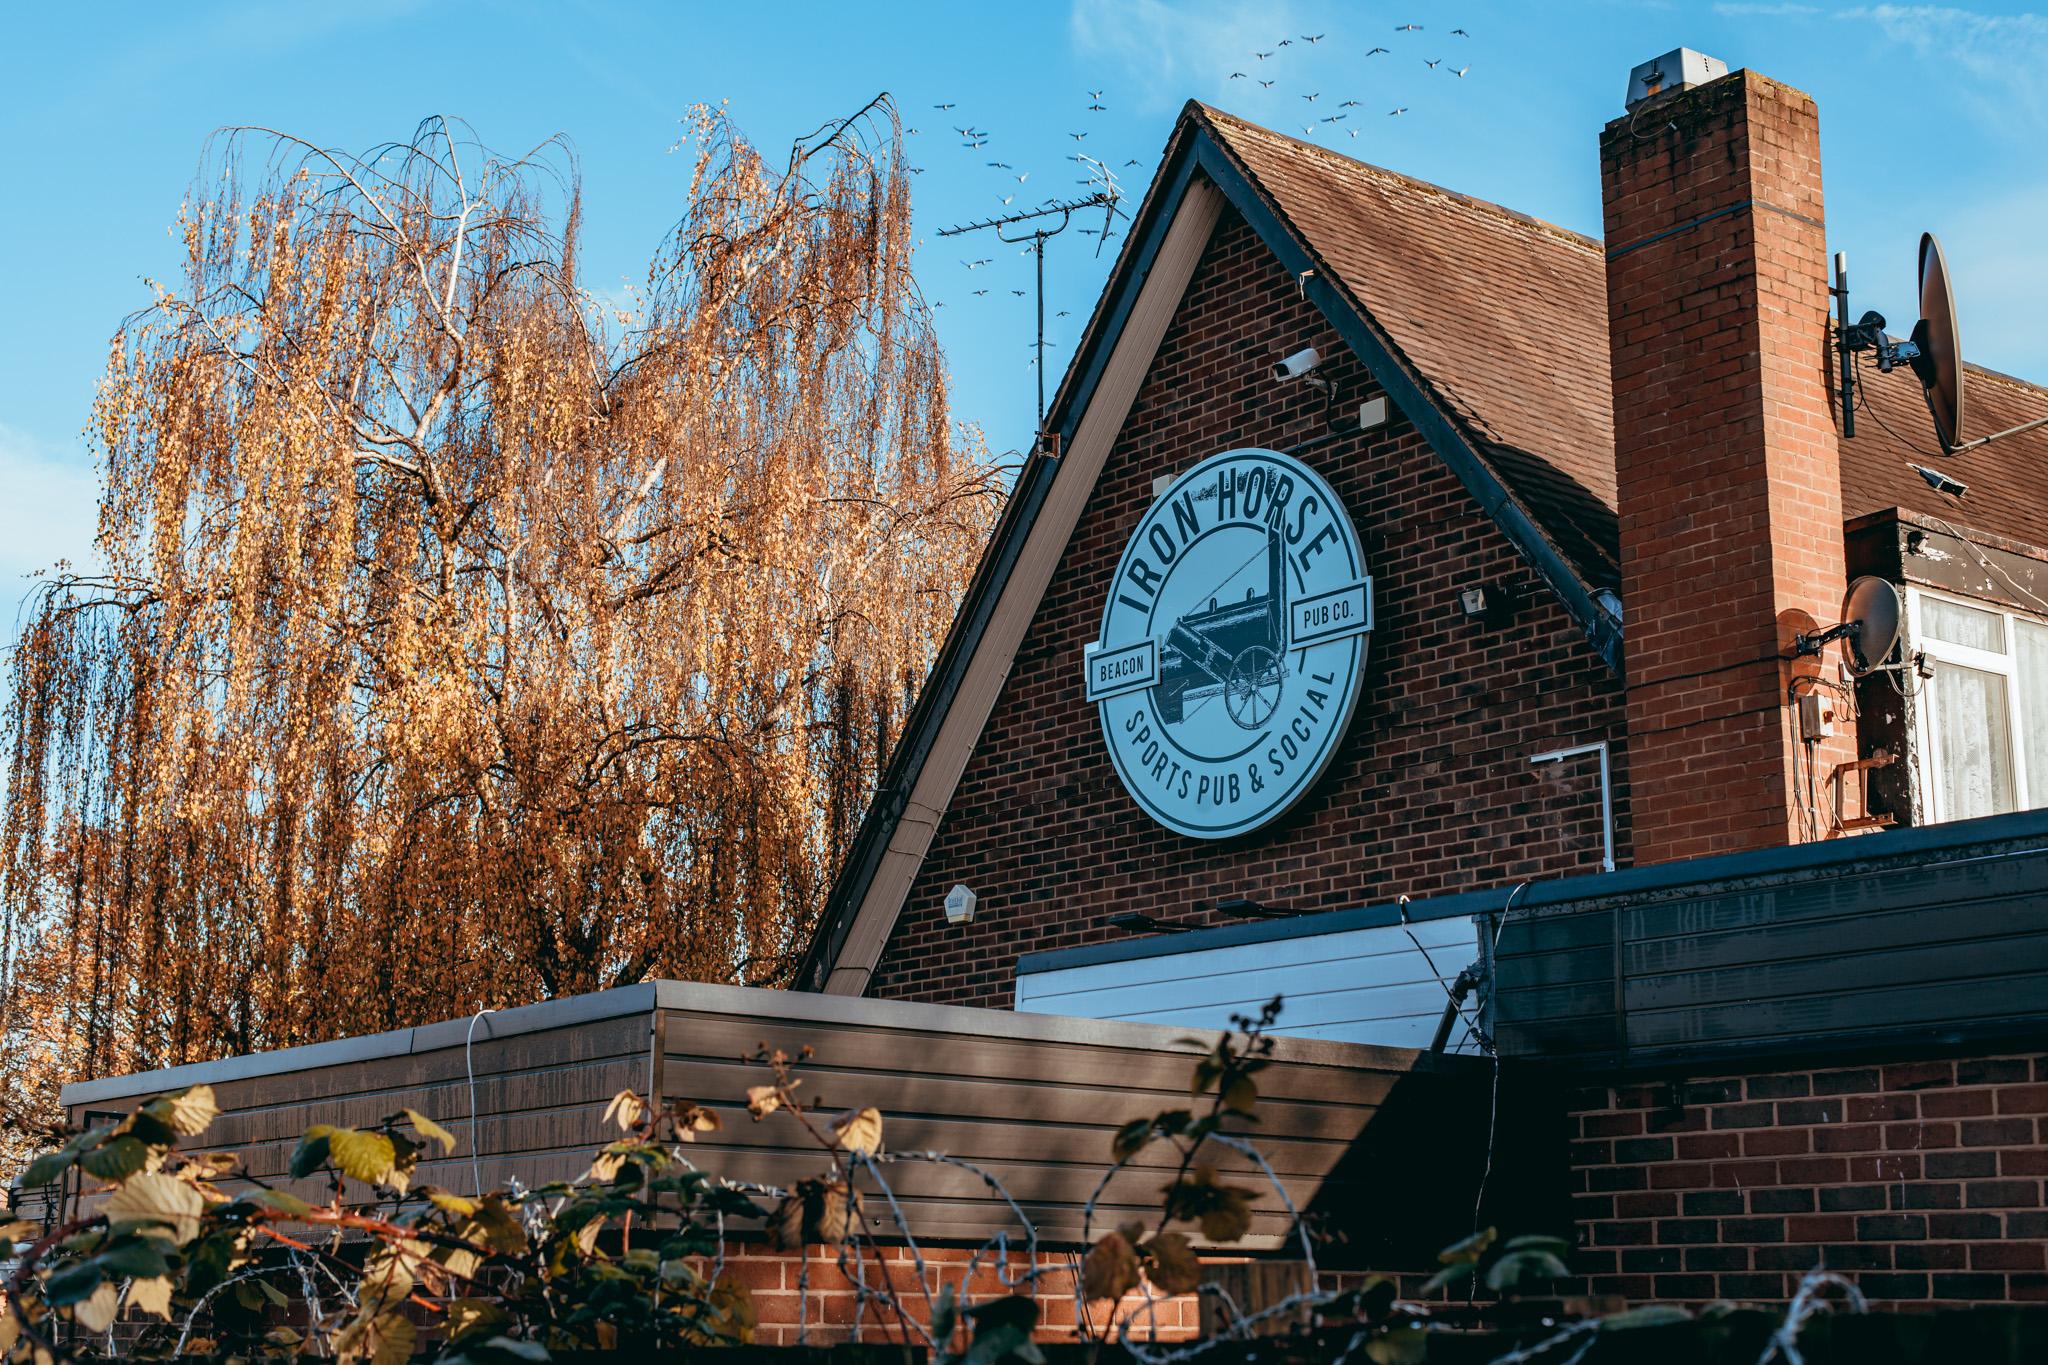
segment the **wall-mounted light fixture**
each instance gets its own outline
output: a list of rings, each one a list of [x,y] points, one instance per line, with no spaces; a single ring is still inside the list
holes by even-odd
[[[1247,919],[1269,919],[1292,918],[1298,913],[1290,910],[1267,907],[1255,901],[1241,897],[1231,897],[1217,900],[1214,907],[1218,913],[1236,918]]]
[[[1132,934],[1191,932],[1191,926],[1173,922],[1160,920],[1150,915],[1138,912],[1128,912],[1109,917],[1107,923],[1112,927]]]

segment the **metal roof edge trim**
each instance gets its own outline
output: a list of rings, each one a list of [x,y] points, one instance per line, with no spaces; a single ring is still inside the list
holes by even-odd
[[[1188,1027],[920,1002],[672,981],[655,982],[657,1008],[670,1012],[699,1012],[816,1024],[826,1028],[881,1029],[1185,1053],[1192,1057],[1206,1052],[1212,1044],[1209,1036],[1191,1037]],[[1274,1059],[1309,1065],[1329,1065],[1406,1072],[1433,1068],[1429,1054],[1413,1049],[1319,1039],[1276,1037]]]
[[[465,1044],[471,1020],[476,1018],[478,1039],[499,1039],[622,1016],[652,1012],[657,999],[656,983],[645,982],[613,989],[565,997],[418,1026],[118,1076],[69,1083],[59,1093],[64,1106],[161,1093],[198,1084],[231,1081],[387,1057],[412,1055]]]
[[[1181,1027],[706,983],[659,980],[484,1013],[477,1021],[478,1039],[500,1039],[626,1016],[676,1012],[817,1024],[822,1028],[884,1029],[1199,1054],[1211,1045]],[[221,1083],[463,1047],[473,1015],[420,1026],[69,1084],[60,1093],[66,1107],[153,1095],[204,1083]],[[1276,1060],[1407,1073],[1445,1069],[1442,1061],[1412,1049],[1301,1038],[1276,1038]]]

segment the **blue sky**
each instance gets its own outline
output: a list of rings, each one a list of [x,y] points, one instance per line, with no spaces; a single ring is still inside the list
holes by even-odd
[[[13,13],[0,64],[0,139],[11,193],[0,234],[0,590],[18,598],[31,568],[89,555],[97,481],[80,432],[114,327],[146,298],[141,279],[174,265],[167,230],[209,131],[226,124],[264,123],[347,148],[405,136],[426,113],[458,114],[501,150],[565,133],[577,150],[585,193],[585,283],[601,291],[639,280],[650,252],[679,212],[689,161],[668,151],[690,104],[725,100],[745,133],[769,150],[888,89],[912,127],[923,288],[937,302],[961,418],[980,423],[996,451],[1027,443],[1033,423],[1033,373],[1029,260],[991,240],[938,241],[936,229],[1077,191],[1076,145],[1110,163],[1134,197],[1143,190],[1183,100],[1194,96],[1297,134],[1309,117],[1349,116],[1316,129],[1326,146],[1587,232],[1599,231],[1597,130],[1620,110],[1631,65],[1688,45],[1810,91],[1821,102],[1830,241],[1851,253],[1858,303],[1910,324],[1912,254],[1921,229],[1939,231],[1958,279],[1967,354],[1992,367],[2048,381],[2048,161],[2048,15],[2019,7],[1810,3],[1633,4],[1402,0],[1125,0],[1121,3],[681,5],[640,3],[487,4],[357,0],[343,4],[44,5]],[[1115,253],[1074,232],[1049,248],[1048,307],[1056,378]],[[953,124],[986,130],[986,147],[964,148]]]

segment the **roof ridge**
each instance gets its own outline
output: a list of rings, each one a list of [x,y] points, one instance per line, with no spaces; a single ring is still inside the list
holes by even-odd
[[[1424,190],[1522,226],[1533,227],[1562,239],[1566,244],[1580,247],[1597,254],[1604,250],[1603,240],[1516,209],[1398,171],[1343,154],[1195,99],[1188,102],[1213,123],[1221,122],[1284,142],[1297,149],[1335,162],[1339,168],[1384,179],[1400,187]]]
[[[1968,360],[1963,362],[1965,370],[1979,377],[1996,381],[2031,395],[2048,395],[2048,383],[2040,383]]]

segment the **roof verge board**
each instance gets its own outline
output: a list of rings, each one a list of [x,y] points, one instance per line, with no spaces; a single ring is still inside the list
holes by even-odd
[[[1324,153],[1191,102],[1181,117],[1047,418],[1047,445],[1021,471],[1016,491],[915,707],[832,891],[795,983],[803,989],[863,994],[943,814],[1000,692],[1019,645],[1225,205],[1243,216],[1477,502],[1549,585],[1617,676],[1621,666],[1621,624],[1592,594],[1606,580],[1596,532],[1552,537],[1545,524],[1575,528],[1562,500],[1534,505],[1503,478],[1494,461],[1525,435],[1515,421],[1487,416],[1417,365],[1413,319],[1383,327],[1347,272],[1364,263],[1336,264],[1298,224],[1302,206],[1284,204],[1268,182],[1284,178],[1288,156],[1321,165]],[[1330,159],[1389,184],[1388,203],[1408,196],[1459,222],[1416,233],[1418,240],[1503,227],[1528,240],[1533,219],[1338,158]],[[1598,278],[1598,248],[1563,230],[1541,226],[1535,239],[1560,278],[1589,256]],[[1579,500],[1604,507],[1601,488],[1579,489]],[[1313,183],[1282,187],[1319,203]],[[1552,469],[1553,484],[1575,484],[1571,474]],[[1611,423],[1604,435],[1611,473]],[[1560,540],[1581,548],[1568,556]]]

